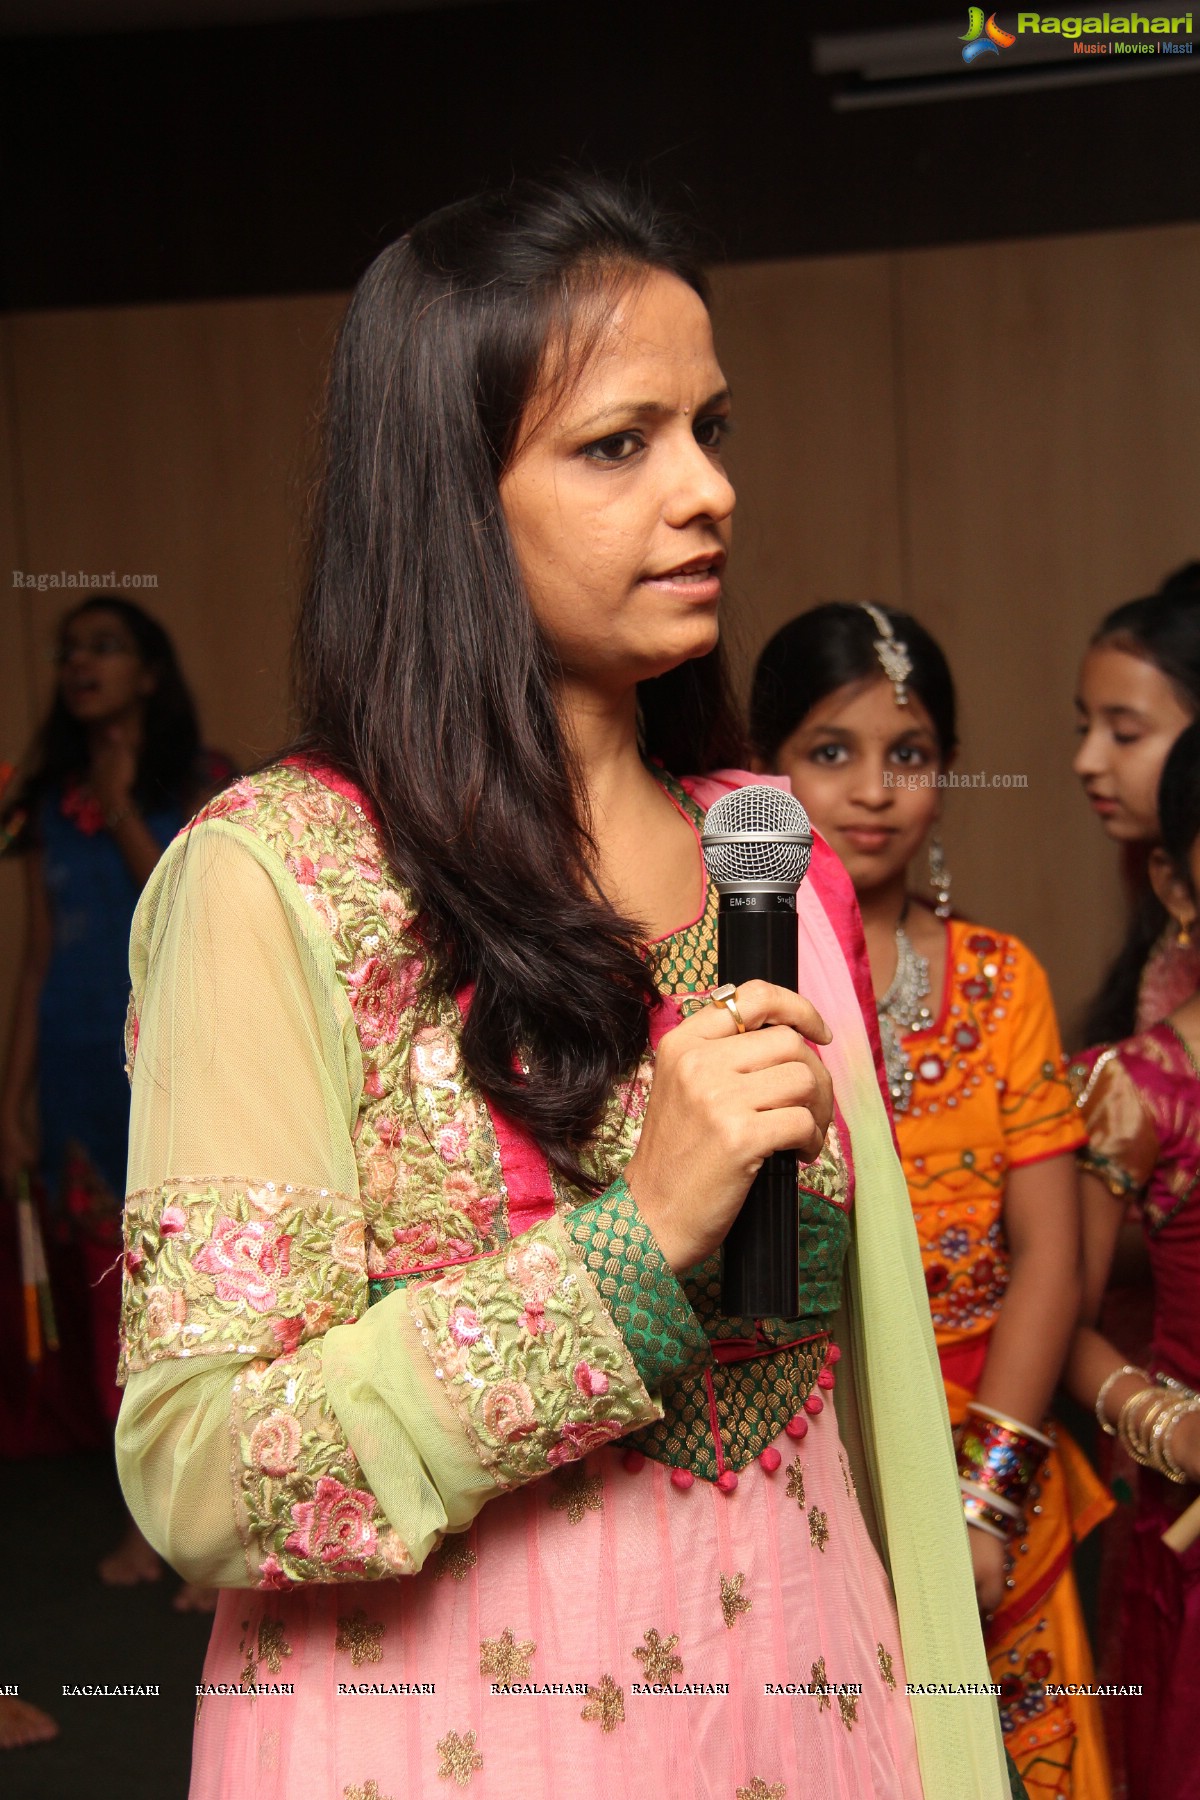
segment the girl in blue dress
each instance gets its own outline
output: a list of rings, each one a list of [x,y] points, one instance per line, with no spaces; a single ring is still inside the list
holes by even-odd
[[[12,1195],[22,1171],[41,1179],[55,1236],[71,1236],[81,1247],[88,1273],[95,1376],[101,1408],[114,1421],[120,1398],[115,1386],[121,1209],[125,1187],[129,1092],[124,1066],[123,1032],[128,996],[128,939],[135,904],[160,855],[191,813],[231,772],[219,759],[201,754],[194,706],[167,632],[138,606],[114,594],[96,593],[66,615],[59,629],[56,694],[29,759],[32,766],[0,814],[0,849],[23,856],[26,876],[26,937],[0,1094],[0,1169],[6,1194]],[[120,1586],[160,1576],[162,1564],[130,1519],[123,1540],[100,1565],[101,1579]]]

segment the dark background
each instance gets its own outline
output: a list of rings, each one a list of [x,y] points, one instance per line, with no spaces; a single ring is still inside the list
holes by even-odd
[[[158,28],[127,30],[119,0],[0,0],[0,309],[16,312],[241,296],[344,292],[378,249],[423,213],[480,186],[575,159],[650,183],[706,221],[714,260],[751,261],[1100,231],[1200,219],[1200,65],[1111,83],[1082,67],[1056,88],[1029,91],[1001,57],[959,78],[959,96],[857,112],[835,109],[836,82],[813,74],[812,36],[944,20],[953,62],[966,6],[911,0],[530,0],[411,6],[395,13],[250,21],[271,7],[248,0],[235,23],[190,24],[223,0],[142,0],[140,15]],[[186,1791],[192,1713],[208,1624],[169,1611],[176,1578],[128,1592],[102,1589],[92,1571],[120,1524],[110,1459],[95,1455],[6,1467],[4,1517],[10,1560],[0,1673],[60,1719],[61,1739],[46,1748],[0,1754],[0,1792],[14,1800],[181,1800]],[[63,1681],[159,1680],[159,1701],[66,1700]],[[294,11],[338,10],[338,0],[295,0]]]
[[[1199,85],[1188,66],[1163,79],[1096,80],[1096,67],[1068,70],[1069,85],[1040,92],[1013,91],[1016,73],[999,57],[958,75],[965,98],[847,113],[830,106],[836,82],[812,72],[812,36],[945,20],[948,44],[965,29],[965,9],[944,0],[660,0],[509,0],[509,4],[444,5],[381,16],[7,38],[0,77],[0,155],[7,173],[0,230],[0,305],[22,309],[348,289],[376,250],[423,213],[482,185],[575,158],[619,174],[647,175],[661,193],[687,200],[712,229],[715,255],[740,260],[907,247],[1188,220],[1200,216]],[[64,0],[46,0],[40,9],[8,5],[8,31],[64,9]],[[75,20],[106,17],[105,0],[74,6]],[[180,16],[169,0],[158,0],[162,17]]]

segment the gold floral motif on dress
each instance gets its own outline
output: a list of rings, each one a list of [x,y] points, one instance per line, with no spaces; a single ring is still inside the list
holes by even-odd
[[[849,1731],[857,1721],[858,1696],[845,1692],[839,1692],[838,1697],[839,1710],[842,1724]]]
[[[670,1682],[672,1675],[683,1671],[684,1663],[675,1648],[679,1641],[679,1634],[672,1634],[664,1640],[656,1628],[649,1628],[644,1635],[644,1642],[633,1650],[632,1655],[642,1663],[645,1680],[653,1684],[666,1684]]]
[[[457,1582],[462,1582],[471,1568],[476,1566],[478,1559],[477,1554],[465,1534],[446,1537],[436,1556],[433,1568],[434,1581],[448,1574]]]
[[[877,1643],[877,1655],[880,1672],[883,1680],[890,1689],[894,1690],[896,1686],[892,1657],[882,1643]]]
[[[440,1760],[438,1775],[443,1780],[453,1779],[460,1786],[467,1786],[474,1773],[483,1767],[483,1757],[476,1747],[476,1734],[472,1729],[461,1735],[452,1731],[436,1743],[436,1750]]]
[[[597,1474],[589,1474],[582,1464],[574,1464],[554,1475],[549,1503],[551,1510],[565,1511],[572,1526],[580,1523],[588,1511],[601,1512],[603,1505],[603,1478]]]
[[[608,1733],[614,1731],[625,1719],[623,1688],[615,1682],[610,1675],[605,1674],[598,1684],[589,1684],[587,1703],[582,1710],[580,1716],[585,1722],[598,1722],[603,1732]]]
[[[343,1800],[390,1800],[390,1796],[383,1794],[380,1789],[376,1780],[372,1779],[361,1785],[350,1784],[343,1788]]]
[[[358,1609],[352,1615],[340,1617],[337,1622],[335,1652],[350,1654],[354,1667],[382,1661],[385,1626],[380,1622],[369,1622],[365,1611]]]
[[[810,1543],[823,1553],[829,1538],[827,1514],[814,1504],[809,1510],[808,1519],[810,1534]]]
[[[784,1782],[769,1784],[761,1777],[752,1777],[748,1785],[736,1787],[736,1800],[785,1800],[787,1790]]]
[[[730,1576],[720,1575],[720,1602],[726,1628],[731,1629],[740,1615],[750,1610],[753,1602],[741,1592],[746,1578],[742,1572]]]
[[[534,1640],[516,1642],[512,1627],[506,1627],[499,1637],[492,1639],[482,1639],[480,1647],[480,1673],[492,1676],[503,1688],[531,1680],[531,1661],[537,1647]]]
[[[292,1654],[292,1649],[282,1621],[264,1618],[259,1620],[255,1629],[248,1617],[242,1621],[241,1652],[247,1657],[239,1678],[241,1687],[252,1687],[257,1684],[260,1662],[264,1663],[269,1673],[277,1675],[282,1672],[282,1658]]]
[[[848,1498],[857,1499],[857,1490],[853,1475],[845,1456],[839,1448],[838,1458],[842,1473],[845,1488]]]
[[[407,1287],[405,1299],[426,1353],[475,1455],[499,1488],[511,1487],[575,1461],[655,1415],[656,1409],[641,1381],[621,1333],[603,1305],[564,1224],[555,1217],[523,1233],[503,1259],[489,1259]]]
[[[824,1657],[822,1656],[812,1663],[810,1678],[810,1686],[816,1691],[818,1699],[818,1711],[831,1709],[831,1697],[827,1690],[830,1686]]]
[[[805,1503],[805,1489],[804,1472],[800,1459],[796,1458],[790,1463],[785,1489],[787,1496],[797,1501],[802,1510]]]

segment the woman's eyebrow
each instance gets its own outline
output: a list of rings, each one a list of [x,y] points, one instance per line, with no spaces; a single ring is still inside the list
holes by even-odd
[[[643,400],[612,403],[573,428],[578,431],[591,430],[609,420],[638,418],[671,417],[678,413],[679,408],[660,401]],[[731,399],[730,389],[726,386],[702,402],[695,410],[698,416]]]

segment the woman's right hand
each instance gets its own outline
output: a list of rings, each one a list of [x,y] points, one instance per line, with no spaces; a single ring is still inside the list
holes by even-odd
[[[812,1044],[828,1044],[832,1035],[810,1002],[790,991],[756,979],[739,985],[735,1000],[747,1030],[742,1035],[726,1006],[705,1006],[662,1038],[639,1144],[624,1172],[631,1194],[671,1268],[678,1274],[702,1262],[724,1239],[762,1163],[774,1151],[795,1150],[808,1162],[819,1154],[833,1113],[833,1083]]]

